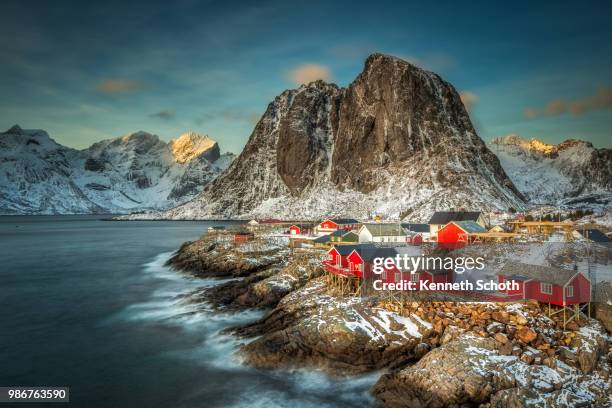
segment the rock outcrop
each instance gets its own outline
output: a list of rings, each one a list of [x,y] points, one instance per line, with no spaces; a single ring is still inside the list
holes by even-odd
[[[249,242],[236,247],[231,243],[231,235],[220,234],[216,235],[206,236],[199,240],[185,242],[167,262],[166,265],[180,271],[188,272],[194,276],[202,278],[235,277],[244,277],[279,264],[286,260],[288,255],[288,250],[264,241]]]
[[[335,374],[359,373],[390,366],[401,365],[415,359],[423,353],[422,347],[418,347],[431,330],[431,325],[415,316],[406,317],[386,310],[360,298],[342,298],[329,293],[322,278],[317,278],[283,298],[276,308],[260,321],[248,326],[236,329],[233,333],[246,337],[259,336],[241,348],[239,353],[245,362],[258,368],[305,367],[319,368]]]
[[[515,355],[506,356],[499,353],[497,343],[494,339],[478,337],[471,334],[464,334],[457,339],[431,351],[415,364],[394,372],[382,376],[373,390],[379,404],[386,407],[454,407],[466,404],[484,404],[490,407],[527,407],[536,406],[547,407],[570,406],[603,406],[609,402],[610,379],[607,371],[588,375],[561,362],[551,367],[543,365],[530,365]]]
[[[436,74],[426,71],[397,58],[381,54],[373,54],[367,59],[363,72],[346,89],[319,81],[284,92],[273,100],[256,126],[243,151],[228,171],[214,182],[195,200],[158,216],[165,218],[189,218],[262,216],[311,217],[334,214],[349,214],[361,217],[375,212],[390,216],[412,214],[412,218],[425,218],[434,210],[455,207],[471,207],[481,209],[522,208],[523,202],[521,196],[503,170],[498,160],[476,133],[455,89]]]

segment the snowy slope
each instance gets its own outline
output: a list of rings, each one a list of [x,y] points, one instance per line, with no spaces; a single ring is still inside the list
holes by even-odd
[[[597,149],[587,142],[576,140],[569,140],[557,145],[546,144],[536,139],[527,140],[513,134],[497,138],[490,145],[491,149],[499,158],[503,167],[518,189],[534,204],[568,205],[574,207],[585,207],[597,210],[612,210],[612,154],[610,149]]]
[[[138,132],[121,137],[102,141],[80,151],[59,145],[42,130],[24,130],[16,126],[4,133],[0,133],[0,214],[45,214],[122,213],[147,209],[160,209],[172,207],[188,200],[198,193],[231,163],[233,154],[220,155],[218,145],[210,138],[192,133],[183,135],[167,144],[156,136],[145,132]]]
[[[503,170],[498,160],[477,135],[455,89],[435,74],[418,68],[397,58],[375,53],[366,60],[365,69],[347,89],[318,81],[284,92],[273,100],[256,126],[243,151],[226,172],[209,185],[194,200],[166,212],[140,215],[131,218],[235,218],[266,217],[311,218],[331,215],[361,217],[377,214],[385,216],[425,220],[436,210],[456,208],[491,210],[522,209],[525,202]]]

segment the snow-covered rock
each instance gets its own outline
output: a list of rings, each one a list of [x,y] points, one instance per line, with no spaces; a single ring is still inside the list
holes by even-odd
[[[148,209],[163,209],[178,205],[192,198],[228,166],[233,158],[231,152],[220,156],[218,144],[208,137],[190,133],[168,143],[161,140],[157,136],[141,131],[117,138],[101,141],[84,150],[71,149],[57,143],[43,130],[25,130],[16,125],[0,135],[0,214],[73,214],[96,213],[123,213]]]
[[[361,217],[377,214],[389,217],[408,216],[412,219],[426,219],[436,210],[459,208],[494,210],[520,209],[525,205],[521,196],[503,170],[498,160],[476,133],[455,89],[436,74],[422,70],[401,59],[381,54],[372,54],[366,61],[364,71],[346,88],[318,81],[284,92],[273,100],[256,126],[243,151],[228,170],[191,202],[161,214],[149,214],[144,217],[181,219],[192,218],[239,218],[262,217],[311,218],[331,215]]]
[[[578,140],[568,140],[556,145],[547,144],[535,139],[528,140],[514,134],[495,138],[490,145],[491,149],[498,157],[504,169],[515,185],[532,204],[566,205],[572,207],[584,207],[599,211],[612,209],[612,149],[595,149],[591,143]]]

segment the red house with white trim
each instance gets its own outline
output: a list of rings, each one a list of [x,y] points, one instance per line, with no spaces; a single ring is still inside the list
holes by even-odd
[[[345,277],[354,277],[364,279],[379,279],[386,283],[398,283],[403,280],[408,281],[418,282],[422,280],[430,282],[440,283],[453,281],[453,276],[452,271],[420,271],[413,273],[406,271],[402,271],[394,265],[390,267],[383,267],[383,274],[375,274],[373,270],[375,258],[394,258],[398,253],[395,248],[387,247],[379,247],[369,244],[359,244],[355,245],[344,245],[332,247],[328,252],[329,258],[323,262],[325,268],[328,272]]]
[[[486,232],[485,228],[479,224],[473,221],[451,221],[438,230],[437,235],[437,242],[439,247],[448,248],[458,248],[468,244],[471,242],[470,234],[477,233]]]
[[[329,234],[334,232],[338,230],[350,231],[359,228],[361,224],[357,220],[348,218],[336,218],[332,219],[326,219],[321,222],[316,228],[316,232],[322,234]]]
[[[304,235],[309,234],[313,232],[313,226],[309,224],[294,224],[289,227],[289,234],[292,235]]]
[[[503,292],[512,300],[521,299],[533,299],[543,303],[548,303],[559,306],[565,306],[591,302],[591,282],[579,271],[539,265],[533,265],[516,262],[507,262],[498,273],[498,282],[513,280],[519,284],[519,290]]]

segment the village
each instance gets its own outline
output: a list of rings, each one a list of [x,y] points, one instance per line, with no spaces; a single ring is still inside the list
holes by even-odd
[[[314,367],[335,375],[354,375],[388,368],[371,391],[379,403],[397,400],[400,407],[408,399],[417,398],[427,407],[433,397],[441,400],[436,406],[451,406],[448,402],[500,400],[504,407],[507,392],[531,392],[520,397],[524,404],[540,400],[542,406],[553,407],[570,398],[587,406],[609,394],[609,333],[612,329],[610,266],[612,262],[607,225],[552,217],[515,214],[496,218],[481,211],[437,211],[425,223],[328,217],[317,221],[266,219],[241,220],[211,225],[200,239],[183,244],[166,265],[197,277],[232,278],[194,294],[193,300],[227,313],[261,308],[267,312],[257,321],[227,330],[245,341],[236,354],[243,363],[261,369]],[[437,389],[447,386],[450,391],[438,395]],[[463,382],[482,385],[465,389]],[[409,267],[397,260],[409,260]]]
[[[434,213],[427,223],[385,222],[378,218],[363,222],[353,218],[328,218],[312,222],[271,219],[251,220],[244,225],[226,231],[224,227],[209,227],[209,233],[217,233],[239,245],[255,241],[261,236],[285,243],[293,252],[325,254],[322,263],[328,285],[345,296],[367,296],[376,291],[388,291],[390,300],[400,296],[402,303],[405,295],[391,292],[423,290],[443,292],[462,297],[467,301],[511,302],[533,300],[545,305],[550,316],[561,314],[564,327],[583,313],[590,316],[595,290],[594,269],[589,262],[572,262],[564,267],[549,264],[545,258],[534,261],[515,259],[510,255],[504,261],[488,265],[485,274],[464,276],[465,265],[457,263],[466,248],[484,253],[492,248],[510,245],[535,246],[550,242],[560,248],[567,243],[578,244],[588,248],[591,244],[609,248],[612,241],[609,235],[598,229],[581,226],[568,219],[554,221],[552,216],[541,215],[538,221],[531,216],[517,215],[491,221],[491,216],[479,211],[443,211]],[[393,262],[375,266],[377,260],[402,257],[430,257],[453,260],[450,267],[445,264],[424,265],[414,271],[403,268]]]

